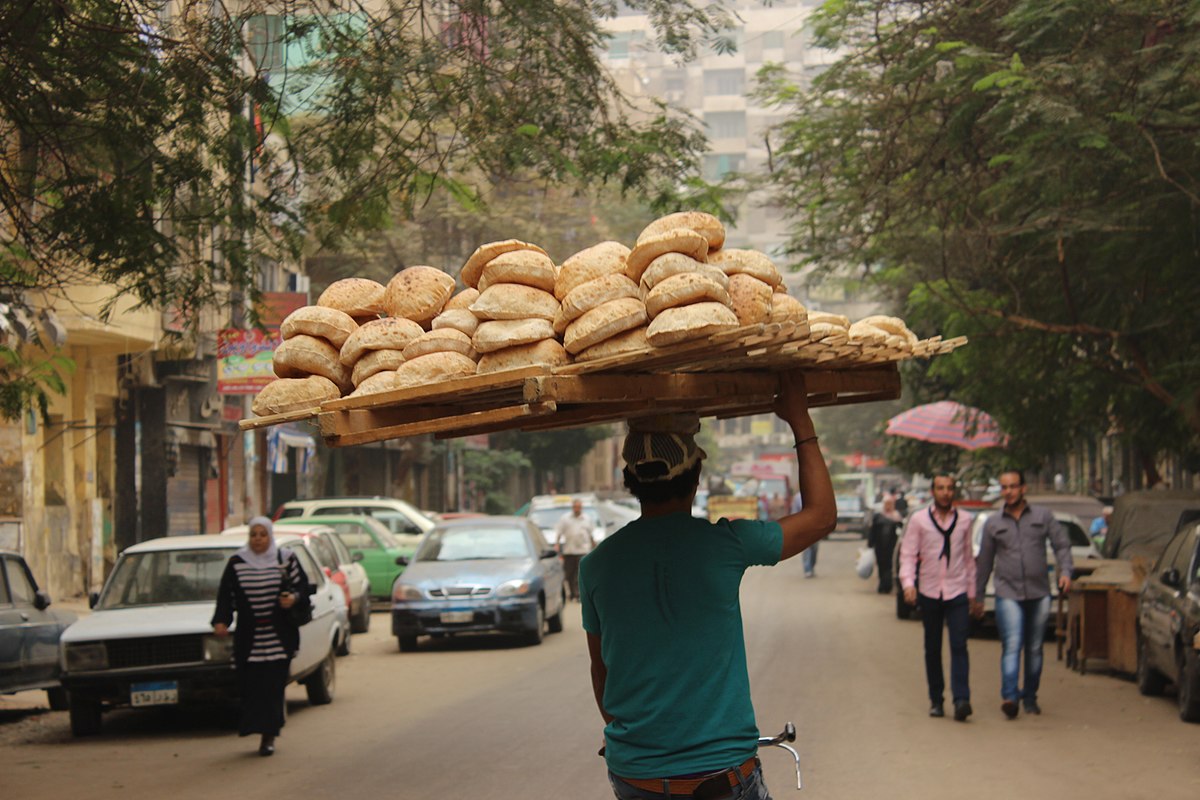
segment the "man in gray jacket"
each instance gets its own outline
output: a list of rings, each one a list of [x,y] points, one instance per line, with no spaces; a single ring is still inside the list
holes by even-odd
[[[1000,486],[1005,505],[1001,513],[990,516],[984,525],[976,569],[977,590],[974,611],[977,616],[983,613],[982,601],[989,577],[995,572],[995,616],[1002,643],[1002,711],[1009,720],[1018,715],[1018,700],[1022,701],[1026,713],[1041,714],[1037,699],[1043,660],[1043,641],[1050,608],[1050,594],[1046,541],[1050,542],[1058,567],[1058,585],[1061,593],[1069,592],[1073,567],[1069,537],[1048,508],[1028,505],[1025,500],[1026,487],[1023,472],[1010,469],[1000,475]],[[1025,681],[1023,690],[1018,687],[1022,647],[1025,655]]]

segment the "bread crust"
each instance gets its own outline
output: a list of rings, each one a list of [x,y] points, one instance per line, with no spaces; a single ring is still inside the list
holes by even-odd
[[[650,324],[647,331],[647,340],[656,347],[660,347],[700,338],[737,328],[739,323],[734,312],[725,305],[714,302],[704,302],[668,309],[660,313]]]
[[[626,264],[626,275],[635,282],[639,282],[642,275],[652,261],[662,255],[672,252],[681,253],[700,261],[705,261],[708,253],[708,240],[701,234],[685,228],[678,228],[648,237],[643,241],[638,243],[629,254]]]
[[[554,339],[544,339],[532,343],[505,348],[481,355],[479,359],[477,372],[481,374],[496,372],[536,365],[559,366],[570,363],[570,356],[560,342]]]
[[[385,309],[390,316],[410,319],[427,328],[434,317],[440,314],[453,293],[455,282],[450,275],[434,267],[417,265],[405,269],[396,274],[388,283],[385,296]]]
[[[494,258],[504,253],[512,252],[520,250],[529,250],[546,255],[546,251],[537,245],[514,239],[510,239],[487,243],[478,247],[466,261],[460,273],[460,277],[464,285],[471,288],[477,287],[485,265]]]
[[[665,309],[707,301],[714,301],[730,307],[731,297],[729,292],[710,276],[698,273],[683,272],[666,278],[658,283],[646,296],[646,308],[649,319],[653,319]]]
[[[358,325],[350,315],[334,308],[319,306],[305,306],[290,313],[281,323],[280,332],[283,339],[287,339],[299,334],[303,334],[326,339],[336,348],[340,349],[348,337],[357,329]]]
[[[637,298],[623,298],[607,302],[585,313],[567,326],[564,338],[564,345],[568,353],[574,354],[627,330],[644,325],[647,319],[645,304]]]
[[[479,298],[471,305],[470,310],[482,320],[505,320],[538,318],[553,320],[560,307],[559,301],[549,292],[522,284],[503,283],[492,285],[482,291]]]
[[[384,312],[384,304],[385,286],[376,281],[364,278],[347,278],[336,281],[328,286],[318,298],[317,305],[332,308],[343,312],[356,319],[376,317]]]
[[[366,352],[370,350],[390,349],[402,351],[407,344],[423,332],[423,328],[416,322],[400,317],[387,317],[361,325],[345,342],[340,351],[340,360],[344,365],[351,366]]]
[[[574,289],[582,284],[608,274],[625,272],[626,264],[630,249],[622,243],[614,241],[605,241],[576,253],[564,261],[559,269],[554,290],[555,297],[561,301]]]
[[[313,375],[303,378],[279,378],[263,387],[255,398],[252,404],[252,411],[255,415],[264,416],[317,407],[325,401],[341,398],[341,392],[336,384],[323,376]]]
[[[696,211],[683,211],[666,215],[648,224],[638,236],[637,243],[641,244],[644,240],[672,229],[683,228],[695,231],[707,238],[709,251],[719,250],[724,244],[726,235],[724,227],[720,220],[712,214]]]
[[[472,339],[476,351],[481,354],[492,352],[508,347],[554,338],[554,332],[551,322],[544,319],[537,318],[521,320],[493,320],[481,322]]]
[[[341,363],[338,350],[325,339],[302,334],[298,334],[285,340],[276,348],[273,359],[274,371],[280,378],[301,378],[310,375],[317,375],[327,378],[337,385],[343,393],[352,389],[349,369]]]

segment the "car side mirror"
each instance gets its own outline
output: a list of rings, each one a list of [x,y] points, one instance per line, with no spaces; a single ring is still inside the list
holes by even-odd
[[[1162,583],[1172,588],[1179,588],[1181,584],[1181,577],[1178,569],[1171,568],[1162,573],[1161,579]]]
[[[352,562],[361,562],[365,555],[361,552],[354,552],[352,555]]]
[[[45,591],[40,590],[35,593],[34,600],[34,607],[38,610],[44,610],[51,605],[51,599]]]
[[[396,556],[395,563],[400,566],[408,566],[410,562],[409,556],[400,555],[402,556]]]
[[[99,593],[94,591],[88,594],[88,602],[89,608],[93,608],[98,604],[99,598]]]

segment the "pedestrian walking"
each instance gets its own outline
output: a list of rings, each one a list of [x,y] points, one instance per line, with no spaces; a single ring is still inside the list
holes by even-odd
[[[758,733],[750,694],[739,595],[742,576],[750,565],[771,565],[798,554],[834,529],[836,518],[833,490],[809,412],[803,374],[796,372],[782,376],[783,389],[775,409],[795,434],[803,510],[774,521],[723,519],[716,523],[690,516],[704,453],[693,440],[700,423],[695,414],[632,421],[623,448],[625,484],[641,503],[641,516],[600,542],[581,563],[582,617],[587,637],[595,699],[605,724],[605,751],[611,789],[618,799],[692,797],[714,800],[770,800],[756,753]]]
[[[881,594],[890,594],[893,589],[893,564],[898,536],[897,531],[899,527],[898,523],[879,512],[873,512],[872,522],[867,534],[867,545],[875,551],[878,576],[877,592]]]
[[[556,524],[556,545],[562,557],[565,581],[569,600],[579,600],[578,572],[580,560],[595,547],[593,520],[582,515],[583,503],[578,497],[573,501],[571,510],[563,515]]]
[[[1005,507],[1001,513],[990,516],[984,525],[977,564],[975,613],[982,616],[984,588],[993,573],[996,599],[995,616],[1002,643],[1001,672],[1002,711],[1009,720],[1017,717],[1019,700],[1027,713],[1040,714],[1038,693],[1043,662],[1043,641],[1051,604],[1046,552],[1048,540],[1057,561],[1059,590],[1064,593],[1070,590],[1073,565],[1069,537],[1049,509],[1030,505],[1025,501],[1026,487],[1023,471],[1009,470],[1000,475],[1000,488]],[[1024,654],[1024,687],[1019,686],[1022,650]]]
[[[295,555],[277,548],[273,535],[273,522],[262,516],[250,519],[248,543],[229,558],[220,582],[212,624],[216,636],[227,636],[236,614],[237,627],[234,633],[234,653],[241,705],[240,736],[260,734],[259,755],[273,756],[276,738],[285,722],[284,695],[291,660],[299,646],[299,628],[293,620],[294,610],[312,606],[310,585]]]
[[[819,541],[816,541],[802,552],[802,562],[805,578],[811,578],[815,577],[815,567],[817,560],[819,548]],[[803,510],[804,505],[801,491],[797,490],[793,495],[789,505],[789,514],[796,514]]]
[[[942,659],[943,627],[947,630],[950,645],[951,691],[955,720],[964,721],[973,713],[970,701],[968,646],[969,617],[976,594],[976,569],[971,540],[972,515],[954,507],[957,486],[954,476],[943,473],[934,476],[932,487],[933,503],[910,517],[901,543],[899,576],[906,603],[920,605],[924,630],[924,653],[931,717],[944,717],[944,696],[945,682]]]

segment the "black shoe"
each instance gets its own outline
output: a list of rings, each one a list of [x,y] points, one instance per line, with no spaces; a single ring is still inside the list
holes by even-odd
[[[259,755],[265,757],[273,755],[275,751],[274,744],[275,736],[263,735],[261,741],[259,749]]]
[[[929,712],[929,716],[935,718],[941,718],[945,716],[943,703],[939,702],[931,705]]]
[[[1040,707],[1035,699],[1033,700],[1025,700],[1023,704],[1025,713],[1036,715],[1040,715],[1041,711]]]
[[[969,702],[970,701],[957,701],[954,705],[954,719],[961,722],[966,721],[969,716],[974,712]]]
[[[1009,720],[1015,719],[1018,715],[1019,706],[1015,700],[1006,700],[1002,703],[1001,710]]]

